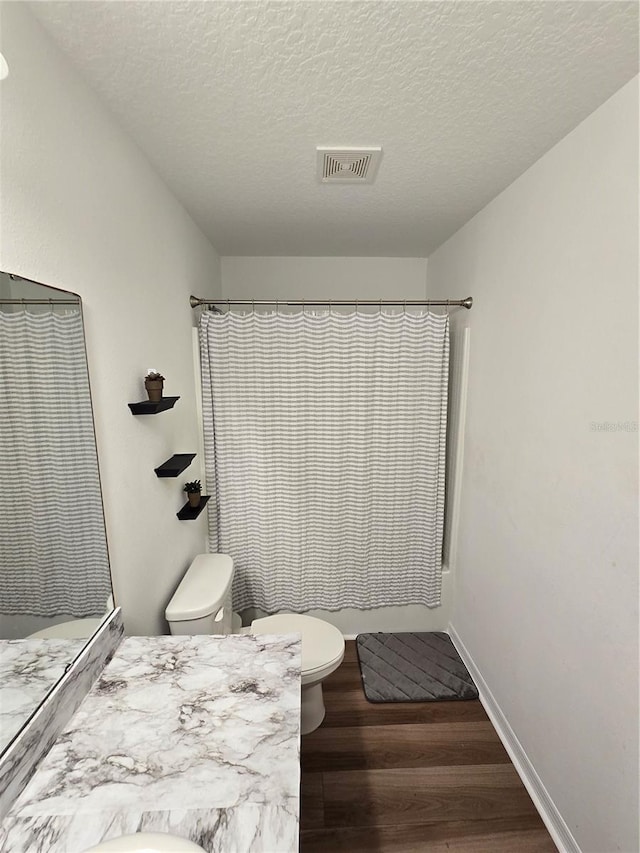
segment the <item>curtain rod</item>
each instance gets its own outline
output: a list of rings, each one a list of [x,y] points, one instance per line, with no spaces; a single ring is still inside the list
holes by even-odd
[[[17,299],[0,298],[0,304],[6,304],[19,305],[23,304],[27,305],[40,304],[53,306],[70,304],[75,305],[80,305],[80,299],[39,299],[35,298]]]
[[[274,300],[230,299],[203,299],[190,295],[190,304],[193,309],[199,306],[234,305],[279,305],[308,307],[317,306],[375,306],[430,306],[461,307],[471,309],[473,302],[472,296],[461,300],[320,300],[298,300],[278,299]]]

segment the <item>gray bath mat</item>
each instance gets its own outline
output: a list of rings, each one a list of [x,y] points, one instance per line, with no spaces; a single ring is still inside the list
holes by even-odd
[[[365,633],[357,636],[356,645],[365,695],[370,702],[413,702],[478,699],[478,690],[448,635],[442,632],[406,633]]]

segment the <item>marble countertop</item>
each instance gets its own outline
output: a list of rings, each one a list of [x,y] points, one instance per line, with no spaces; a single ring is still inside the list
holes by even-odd
[[[26,720],[66,670],[86,641],[79,639],[62,639],[48,640],[35,638],[4,641],[0,642],[0,751],[8,744],[21,728]]]
[[[262,636],[126,638],[15,804],[0,829],[1,853],[79,853],[102,840],[138,830],[171,832],[198,843],[209,853],[287,853],[298,850],[300,671],[300,641],[297,636]]]

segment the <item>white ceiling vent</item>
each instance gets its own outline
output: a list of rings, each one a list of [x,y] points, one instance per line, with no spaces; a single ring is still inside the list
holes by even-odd
[[[376,175],[382,154],[382,147],[349,147],[331,148],[318,146],[317,151],[317,161],[318,177],[321,183],[372,183]]]

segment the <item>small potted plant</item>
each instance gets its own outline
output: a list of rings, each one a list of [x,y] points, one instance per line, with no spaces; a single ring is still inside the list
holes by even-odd
[[[156,371],[151,369],[146,373],[144,380],[145,386],[148,396],[149,401],[154,402],[158,402],[162,401],[164,377]]]
[[[187,482],[184,486],[183,490],[187,493],[189,504],[191,507],[196,508],[200,505],[202,485],[200,479],[192,482]]]

